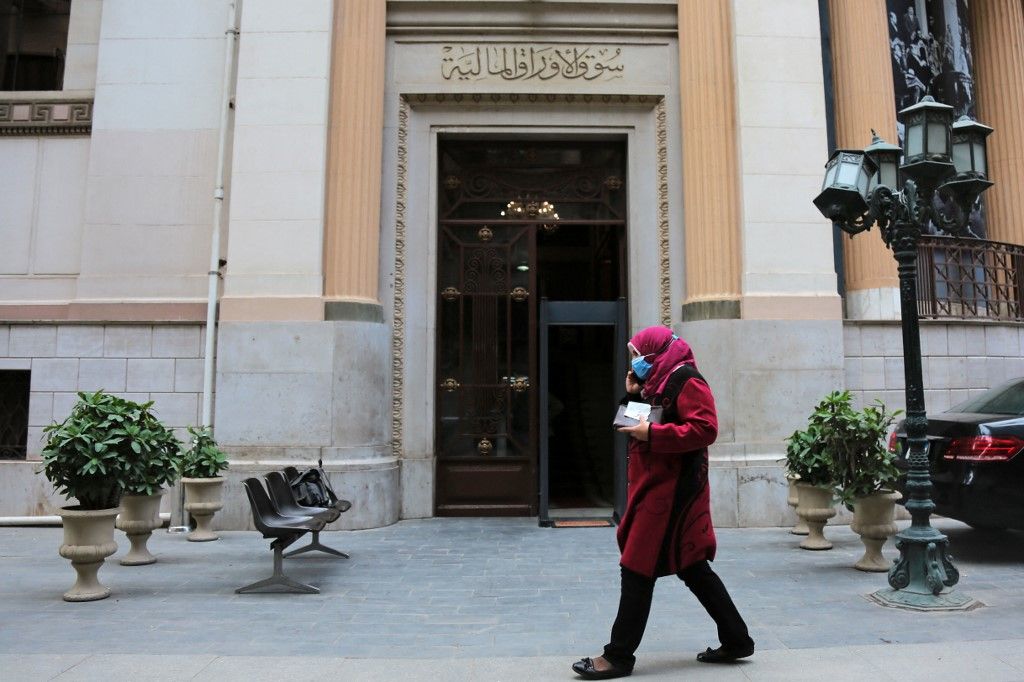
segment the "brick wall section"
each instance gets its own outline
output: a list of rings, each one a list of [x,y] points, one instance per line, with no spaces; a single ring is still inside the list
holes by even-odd
[[[186,426],[196,425],[200,420],[203,357],[205,338],[204,325],[188,324],[0,324],[0,369],[31,369],[28,447],[28,459],[39,459],[42,443],[42,427],[54,420],[62,420],[70,413],[78,391],[104,390],[139,402],[153,400],[155,413],[184,440]]]
[[[1024,376],[1024,325],[977,322],[928,322],[921,322],[922,368],[927,412],[941,412],[977,393],[1010,379]],[[846,388],[852,391],[860,404],[866,404],[880,398],[890,409],[905,409],[901,327],[898,322],[859,322],[847,321],[844,326],[844,340]]]

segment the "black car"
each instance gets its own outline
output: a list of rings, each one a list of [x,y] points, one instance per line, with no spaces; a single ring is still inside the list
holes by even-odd
[[[999,529],[1009,528],[1024,529],[1024,439],[1024,379],[1016,379],[986,391],[942,413],[929,417],[927,431],[933,486],[931,497],[936,505],[936,514],[965,522],[973,527]],[[889,448],[897,454],[897,465],[908,470],[905,423],[901,421],[891,436]],[[907,500],[905,477],[901,482],[902,502]]]

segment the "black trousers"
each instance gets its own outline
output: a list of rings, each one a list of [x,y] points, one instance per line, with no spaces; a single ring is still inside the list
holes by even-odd
[[[655,578],[650,578],[621,567],[621,594],[617,616],[612,628],[610,642],[605,646],[603,657],[617,668],[631,670],[635,663],[634,653],[640,644],[646,627],[652,600]],[[717,625],[719,639],[721,644],[728,647],[745,648],[753,644],[746,625],[731,599],[722,581],[712,570],[707,561],[700,561],[677,574],[696,597]]]

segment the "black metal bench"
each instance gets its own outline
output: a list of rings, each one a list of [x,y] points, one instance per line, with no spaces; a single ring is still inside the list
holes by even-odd
[[[274,567],[272,576],[237,589],[235,593],[272,592],[305,593],[319,594],[318,588],[295,581],[283,574],[283,550],[306,533],[319,532],[325,526],[325,521],[309,515],[299,516],[285,516],[276,511],[270,498],[260,481],[254,477],[242,481],[252,508],[255,527],[268,539],[272,538],[271,547],[274,552]]]
[[[287,475],[283,472],[273,471],[264,476],[271,499],[276,511],[283,516],[311,516],[328,524],[338,519],[343,511],[335,507],[318,507],[302,505],[297,501]],[[320,530],[313,530],[310,544],[283,554],[285,558],[312,551],[319,551],[342,558],[349,558],[348,554],[324,545],[320,541]],[[345,510],[349,508],[351,504],[346,503]],[[329,486],[325,486],[325,490],[329,490]]]

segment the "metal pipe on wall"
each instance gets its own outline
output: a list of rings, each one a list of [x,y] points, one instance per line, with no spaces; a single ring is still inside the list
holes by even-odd
[[[15,527],[62,526],[62,517],[53,515],[45,516],[10,516],[0,517],[0,527]],[[171,515],[169,512],[162,512],[158,514],[163,525],[169,522]]]
[[[239,33],[238,23],[241,0],[229,3],[228,27],[225,33],[225,43],[221,115],[218,142],[217,167],[214,194],[214,207],[209,262],[206,330],[204,356],[201,425],[212,428],[212,409],[214,374],[214,362],[221,261],[220,257],[222,216],[225,193],[224,184],[228,136],[230,132],[232,110],[234,105],[235,63],[236,48]],[[185,532],[189,530],[185,517],[184,506],[184,486],[179,483],[177,497],[173,506],[172,519],[168,532]]]

